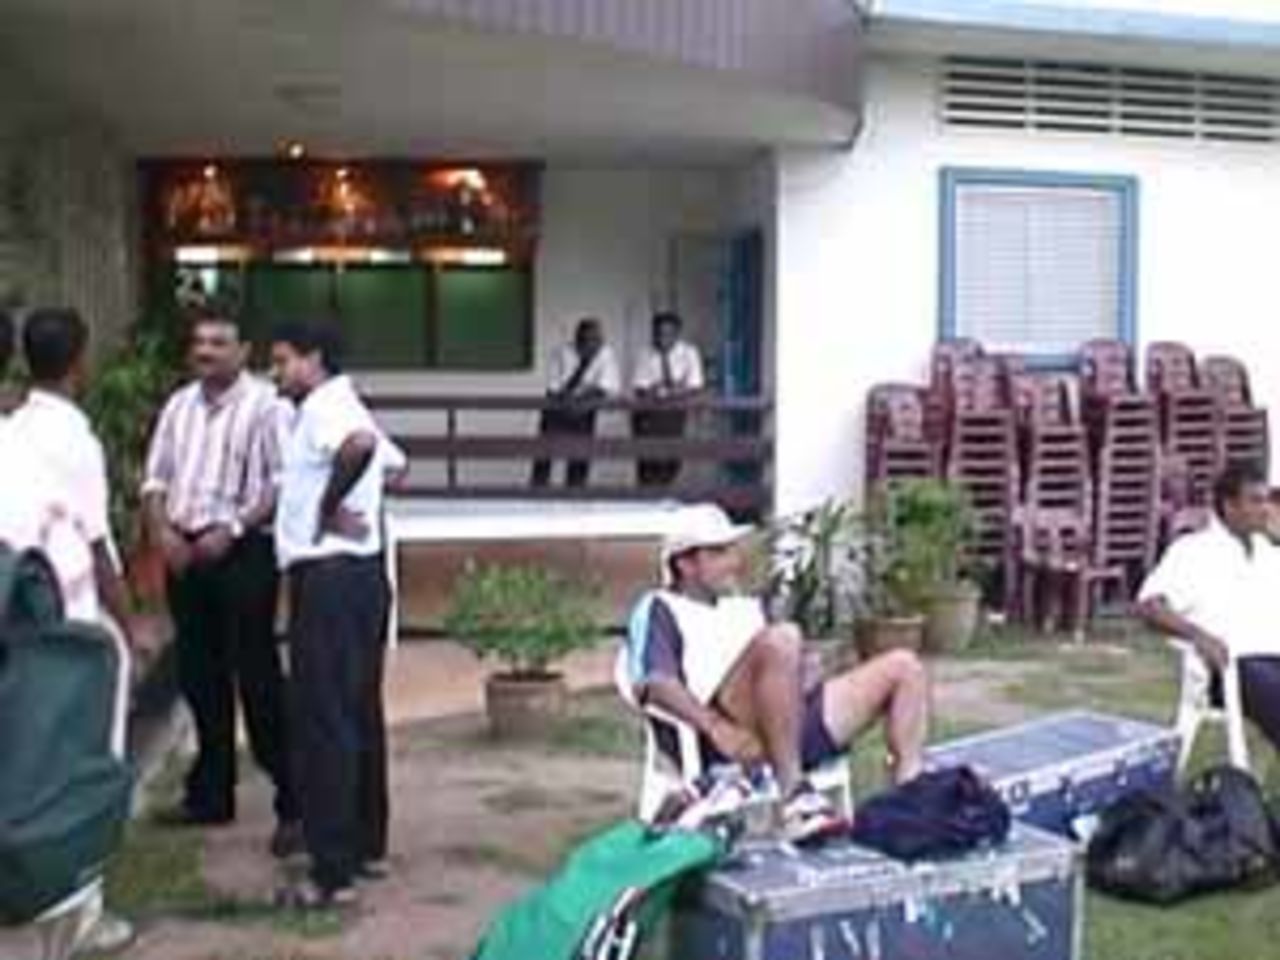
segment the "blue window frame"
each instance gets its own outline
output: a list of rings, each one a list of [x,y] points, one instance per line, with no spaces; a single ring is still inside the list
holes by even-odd
[[[1032,366],[1065,367],[1074,363],[1076,342],[1096,336],[1115,337],[1134,344],[1137,332],[1137,266],[1138,182],[1134,177],[1072,173],[946,167],[941,171],[939,333],[942,340],[969,335],[998,350],[1022,353]]]

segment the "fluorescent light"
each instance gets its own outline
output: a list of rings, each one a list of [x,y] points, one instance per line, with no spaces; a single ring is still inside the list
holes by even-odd
[[[295,249],[278,251],[273,254],[273,260],[285,263],[313,263],[316,259],[316,251],[312,248],[299,248]]]
[[[235,245],[185,245],[176,248],[174,258],[176,262],[186,265],[214,265],[222,262],[246,260],[249,254],[247,247]]]
[[[435,264],[474,266],[502,266],[508,263],[508,252],[500,248],[491,248],[469,247],[465,248],[447,247],[438,247],[425,250],[423,255],[426,260]]]

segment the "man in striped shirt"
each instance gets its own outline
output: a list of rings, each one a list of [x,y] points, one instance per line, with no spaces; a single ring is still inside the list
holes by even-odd
[[[232,318],[207,315],[194,323],[190,356],[194,380],[170,396],[152,437],[143,490],[150,537],[163,549],[168,572],[168,600],[175,623],[180,686],[195,718],[199,753],[187,777],[184,804],[169,818],[176,823],[207,826],[227,823],[235,817],[237,689],[254,758],[275,783],[278,825],[270,847],[276,856],[289,856],[301,843],[291,779],[283,679],[274,630],[278,582],[271,530],[287,409],[272,386],[245,371],[249,348]]]

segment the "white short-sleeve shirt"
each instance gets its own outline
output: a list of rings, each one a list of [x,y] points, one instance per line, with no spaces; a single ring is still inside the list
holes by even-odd
[[[666,589],[647,594],[632,613],[628,641],[632,680],[641,683],[652,674],[666,672],[677,665],[680,678],[694,698],[705,704],[711,702],[755,638],[766,626],[765,610],[757,597],[731,596],[709,603]]]
[[[1280,618],[1276,614],[1276,597],[1280,591],[1280,550],[1263,535],[1253,536],[1250,550],[1215,517],[1205,529],[1179,537],[1169,548],[1139,590],[1139,601],[1162,598],[1175,613],[1222,640],[1233,656],[1280,655]]]
[[[41,457],[30,457],[25,438],[13,429],[11,418],[0,416],[0,462],[6,466],[0,473],[0,540],[16,550],[39,549],[50,562],[58,579],[67,618],[96,623],[100,615],[91,543],[82,520],[57,477]]]
[[[401,452],[385,438],[347,376],[335,376],[316,389],[302,402],[284,445],[282,472],[275,524],[275,537],[278,562],[283,569],[301,561],[342,555],[373,556],[382,551],[382,520],[384,473],[404,460]],[[358,540],[327,534],[315,542],[320,505],[332,472],[335,455],[351,434],[368,431],[380,439],[372,462],[344,499],[343,507],[362,516],[368,529],[364,537]]]
[[[62,486],[65,498],[74,508],[91,542],[110,541],[108,486],[105,454],[87,416],[70,400],[48,391],[33,388],[28,395],[26,402],[11,414],[9,425],[25,457],[38,457]]]
[[[592,359],[576,388],[576,393],[591,389],[598,389],[608,396],[617,395],[621,389],[621,377],[618,363],[612,348],[605,343]],[[579,354],[574,344],[564,344],[552,354],[547,385],[553,391],[560,391],[569,383],[579,364]]]
[[[697,347],[686,341],[681,340],[676,342],[668,353],[667,362],[670,372],[671,388],[683,390],[701,390],[704,386],[704,372],[702,360]],[[661,352],[656,348],[650,345],[643,352],[636,367],[632,386],[638,391],[652,390],[664,386],[664,372]]]

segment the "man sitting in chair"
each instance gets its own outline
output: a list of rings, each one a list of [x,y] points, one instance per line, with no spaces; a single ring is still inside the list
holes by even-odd
[[[794,843],[828,832],[841,822],[833,806],[810,785],[804,774],[845,753],[854,738],[883,714],[894,780],[903,783],[920,772],[927,725],[928,679],[919,658],[905,650],[888,653],[842,675],[806,688],[802,668],[802,633],[792,624],[767,624],[760,600],[740,594],[735,584],[742,560],[736,545],[751,528],[734,525],[718,507],[704,504],[682,511],[680,529],[664,545],[666,588],[646,594],[631,615],[628,644],[630,675],[638,703],[655,706],[695,728],[707,763],[770,764],[779,789],[783,835]],[[658,739],[665,753],[676,756],[673,736]]]
[[[1280,550],[1267,538],[1269,485],[1262,469],[1252,462],[1230,464],[1214,483],[1214,514],[1204,529],[1183,535],[1169,547],[1140,590],[1138,611],[1151,628],[1192,645],[1214,673],[1214,700],[1221,703],[1221,672],[1236,658],[1244,714],[1257,724],[1273,746],[1280,750],[1280,635],[1277,631],[1274,593],[1280,586]]]

